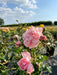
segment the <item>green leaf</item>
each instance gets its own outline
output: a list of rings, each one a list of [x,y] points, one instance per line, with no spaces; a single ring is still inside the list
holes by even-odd
[[[47,56],[43,56],[44,60],[47,61],[48,59],[48,57]]]
[[[5,58],[0,56],[0,60],[3,59]]]
[[[52,70],[51,66],[48,66],[47,68],[50,74],[51,72],[52,74]]]
[[[43,71],[46,71],[47,69],[46,65],[43,65]]]
[[[2,73],[5,73],[6,71],[7,70],[2,70]]]

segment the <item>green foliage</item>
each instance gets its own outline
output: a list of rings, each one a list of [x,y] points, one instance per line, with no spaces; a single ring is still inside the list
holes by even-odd
[[[57,25],[57,21],[54,21],[54,24]]]
[[[55,38],[56,38],[57,32],[57,30],[53,30],[55,31],[50,31],[50,33],[52,33],[54,37]]]
[[[49,64],[44,63],[44,61],[48,61],[48,57],[45,55],[41,55],[40,51],[43,51],[43,43],[47,44],[46,43],[45,40],[42,44],[42,41],[37,47],[30,49],[27,47],[27,48],[22,44],[20,44],[20,47],[16,47],[15,44],[15,42],[18,40],[14,38],[14,34],[15,36],[16,34],[20,36],[19,37],[22,37],[23,32],[24,34],[23,26],[22,25],[20,26],[15,30],[12,30],[5,32],[4,33],[2,29],[0,32],[0,69],[1,73],[0,74],[3,75],[9,75],[12,71],[13,74],[11,75],[29,75],[25,72],[27,71],[21,71],[18,65],[17,66],[17,62],[20,61],[18,60],[22,58],[21,53],[22,52],[26,51],[30,52],[31,56],[32,57],[31,62],[33,65],[35,69],[35,71],[30,75],[39,75],[43,69],[43,71],[46,71],[48,69],[49,72],[51,72],[51,68],[47,65]],[[44,33],[47,37],[49,42],[53,42],[50,40],[53,40],[52,35],[52,34],[48,32],[44,32]],[[20,40],[23,44],[23,39],[22,38]],[[25,27],[28,25],[26,24],[24,27]]]
[[[46,35],[46,36],[48,40],[48,42],[52,42],[51,43],[55,40],[54,39],[53,35],[48,31],[46,31],[42,34]]]

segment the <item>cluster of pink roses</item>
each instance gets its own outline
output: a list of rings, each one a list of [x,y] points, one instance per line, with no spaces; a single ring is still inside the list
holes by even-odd
[[[37,27],[32,27],[29,29],[24,33],[23,32],[22,38],[23,36],[23,41],[25,42],[23,42],[25,46],[31,48],[29,49],[36,47],[38,47],[36,46],[40,43],[40,39],[42,41],[43,40],[47,40],[46,36],[44,36],[42,32],[43,32],[43,28],[37,28],[39,27],[35,28]],[[18,48],[20,43],[21,45],[21,43],[19,39],[16,43],[15,41],[15,44]],[[18,38],[18,35],[14,35],[14,38]]]
[[[41,28],[36,27],[32,27],[29,29],[24,33],[23,34],[22,36],[24,45],[27,47],[29,47],[29,49],[36,47],[37,47],[40,42],[40,41],[45,40],[47,40],[46,36],[44,36],[42,32],[43,32],[43,29]],[[27,70],[27,73],[32,74],[30,73],[34,72],[34,68],[32,64],[31,63],[30,58],[31,60],[31,56],[29,52],[23,52],[20,54],[24,57],[18,61],[17,64],[19,65],[20,69],[24,71],[25,70]],[[20,40],[16,41],[18,42],[15,42],[16,47],[19,47],[19,44],[21,44]],[[14,38],[18,38],[18,35],[15,35]]]
[[[32,74],[30,73],[34,72],[34,68],[32,64],[31,63],[30,58],[31,60],[31,56],[29,52],[23,52],[20,54],[24,57],[18,61],[17,64],[19,65],[20,69],[24,71],[25,70],[27,70],[27,73]]]

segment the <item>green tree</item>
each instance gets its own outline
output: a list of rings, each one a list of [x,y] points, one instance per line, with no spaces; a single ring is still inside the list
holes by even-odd
[[[57,25],[57,21],[54,21],[54,25]]]
[[[0,25],[3,25],[4,23],[4,21],[1,17],[0,19]]]

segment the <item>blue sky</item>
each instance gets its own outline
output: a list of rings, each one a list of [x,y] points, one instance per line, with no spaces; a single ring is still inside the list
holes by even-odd
[[[16,23],[16,20],[19,20],[19,23],[31,22],[40,21],[49,21],[47,20],[53,21],[53,22],[57,20],[57,0],[0,0],[0,17],[4,19],[6,25],[7,24],[12,24]]]

